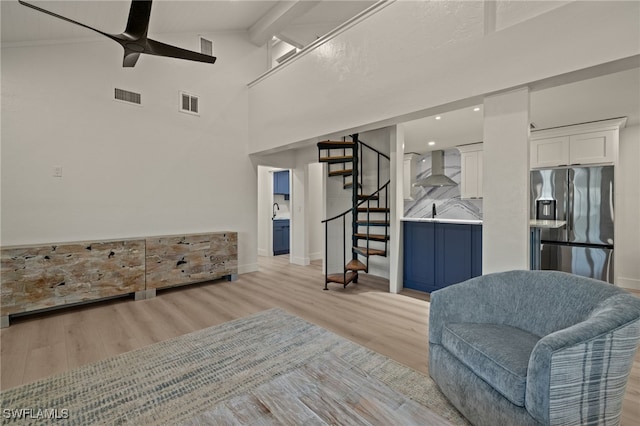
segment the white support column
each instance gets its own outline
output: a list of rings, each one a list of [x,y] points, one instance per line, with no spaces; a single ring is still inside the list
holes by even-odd
[[[391,178],[390,189],[390,239],[388,253],[390,260],[389,289],[390,293],[398,293],[402,291],[403,287],[403,256],[402,225],[401,218],[403,217],[404,205],[403,187],[404,153],[404,130],[401,124],[391,128],[390,136],[390,174]]]
[[[308,245],[308,231],[306,210],[307,204],[307,198],[306,194],[308,186],[308,176],[307,171],[308,165],[297,162],[296,167],[291,170],[291,219],[290,223],[291,227],[290,243],[290,263],[306,266],[310,264]]]
[[[484,165],[483,190],[483,274],[516,269],[529,269],[530,236],[529,228],[529,88],[523,88],[485,98],[484,105]]]

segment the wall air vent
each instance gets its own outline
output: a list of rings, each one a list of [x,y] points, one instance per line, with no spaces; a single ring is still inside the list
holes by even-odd
[[[213,42],[210,40],[200,37],[200,49],[201,53],[206,55],[213,56]]]
[[[117,88],[115,88],[114,98],[119,101],[141,105],[141,94]]]
[[[199,99],[197,96],[184,92],[180,92],[180,111],[192,114],[199,115]]]

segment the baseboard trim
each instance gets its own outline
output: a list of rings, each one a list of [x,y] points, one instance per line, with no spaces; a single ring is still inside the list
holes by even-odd
[[[309,257],[310,261],[318,260],[322,260],[323,259],[323,255],[321,252],[317,252],[315,253],[310,253]]]
[[[638,290],[640,290],[640,279],[629,278],[625,277],[618,277],[616,282],[617,286],[624,288]]]
[[[238,265],[238,274],[243,274],[247,273],[256,272],[259,270],[257,262],[252,264]]]
[[[269,254],[268,250],[264,249],[258,249],[257,254],[258,256],[262,256],[266,257],[270,255]]]
[[[293,255],[290,259],[290,263],[296,264],[297,265],[306,266],[310,264],[310,259],[307,257],[293,257]]]

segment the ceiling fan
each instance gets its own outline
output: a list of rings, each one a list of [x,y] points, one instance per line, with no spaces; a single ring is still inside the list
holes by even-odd
[[[123,33],[119,34],[111,34],[103,32],[97,29],[49,11],[21,0],[18,2],[23,5],[65,21],[90,29],[115,41],[121,45],[124,49],[123,67],[134,67],[141,53],[159,56],[163,56],[194,61],[209,63],[215,63],[216,57],[195,52],[166,44],[147,38],[147,34],[151,12],[152,0],[132,0],[126,27]]]

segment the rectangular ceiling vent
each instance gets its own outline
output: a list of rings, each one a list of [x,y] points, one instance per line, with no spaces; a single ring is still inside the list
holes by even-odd
[[[117,88],[115,88],[115,99],[119,101],[141,105],[141,94]]]
[[[180,111],[196,115],[199,115],[199,97],[185,92],[180,92]]]
[[[213,56],[213,42],[210,40],[200,37],[200,47],[201,53],[206,55]]]

